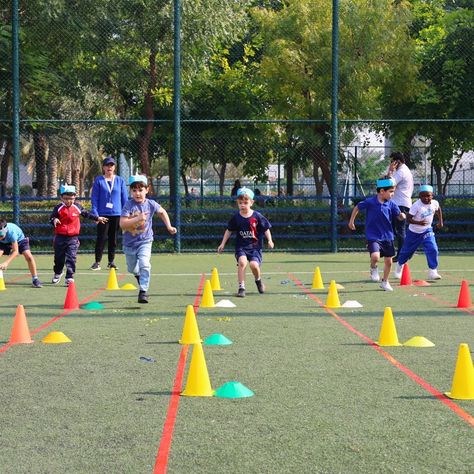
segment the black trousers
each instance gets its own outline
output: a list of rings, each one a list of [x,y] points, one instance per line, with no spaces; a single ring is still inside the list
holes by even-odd
[[[396,258],[398,259],[399,254],[404,242],[406,235],[406,230],[408,227],[408,223],[407,219],[401,221],[396,218],[394,218],[392,223],[397,242],[397,247]],[[404,206],[399,206],[401,212],[408,214],[409,208]]]
[[[73,278],[76,270],[76,264],[77,254],[80,244],[79,240],[77,236],[73,236],[55,235],[53,243],[54,253],[54,265],[53,270],[55,274],[61,274],[65,264],[66,266],[66,278]]]
[[[108,261],[109,263],[114,261],[117,244],[117,238],[119,227],[120,216],[103,216],[108,218],[108,222],[104,224],[97,224],[97,236],[95,250],[95,262],[101,262],[106,241],[108,242]]]

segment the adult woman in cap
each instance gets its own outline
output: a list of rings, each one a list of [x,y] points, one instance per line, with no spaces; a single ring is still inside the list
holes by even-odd
[[[97,177],[94,182],[91,194],[91,212],[101,217],[105,217],[108,219],[107,223],[97,225],[97,234],[95,250],[95,261],[90,268],[93,270],[101,270],[100,264],[106,241],[108,242],[108,268],[118,268],[114,262],[117,243],[117,237],[121,212],[123,207],[128,199],[127,191],[124,180],[119,176],[115,174],[116,164],[114,157],[109,156],[102,161],[103,175]]]

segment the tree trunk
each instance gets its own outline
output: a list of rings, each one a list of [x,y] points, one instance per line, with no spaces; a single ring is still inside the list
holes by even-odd
[[[323,194],[324,184],[324,177],[322,172],[320,176],[319,170],[319,166],[313,166],[313,178],[315,183],[316,195],[319,201],[321,200]]]
[[[313,147],[310,152],[312,157],[313,165],[313,169],[320,168],[322,173],[322,177],[326,183],[330,194],[332,195],[331,170],[330,171],[329,160],[324,151],[321,147]],[[315,181],[315,185],[317,184]]]
[[[39,197],[46,197],[48,188],[47,184],[46,161],[47,142],[45,136],[41,133],[36,130],[33,134],[34,149],[35,161],[36,179],[37,195]]]
[[[47,167],[48,177],[48,182],[47,197],[53,197],[57,196],[58,167],[58,157],[59,149],[55,145],[51,144],[49,148]]]
[[[154,122],[153,124],[154,115],[153,92],[156,88],[157,84],[156,57],[156,52],[154,48],[151,48],[149,56],[149,81],[147,90],[144,97],[144,118],[150,121],[145,123],[143,131],[138,138],[139,152],[139,156],[141,167],[141,172],[149,178],[150,182],[150,194],[154,195],[153,183],[150,171],[149,146],[152,136],[154,128]]]
[[[71,149],[68,145],[65,150],[65,160],[64,167],[65,165],[64,174],[64,179],[66,184],[72,184],[72,166],[73,154]]]

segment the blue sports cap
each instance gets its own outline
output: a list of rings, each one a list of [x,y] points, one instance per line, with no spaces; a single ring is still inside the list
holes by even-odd
[[[394,180],[389,178],[385,178],[387,179],[378,179],[376,183],[376,187],[379,188],[393,187],[397,185],[396,184]]]
[[[147,185],[148,187],[148,180],[146,176],[142,175],[131,175],[129,179],[129,185],[133,185],[135,183],[144,183],[146,187]]]
[[[244,187],[237,190],[237,197],[239,197],[245,195],[247,195],[252,201],[254,198],[254,192],[250,189]]]
[[[420,185],[419,192],[433,192],[433,187],[431,185],[423,184],[425,185]]]
[[[60,188],[59,193],[60,191],[60,195],[67,194],[76,194],[76,189],[74,185],[69,185],[65,184],[67,185],[61,185]]]

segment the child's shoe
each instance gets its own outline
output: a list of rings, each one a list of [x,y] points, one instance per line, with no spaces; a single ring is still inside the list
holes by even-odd
[[[117,265],[113,262],[109,262],[107,266],[108,269],[110,269],[114,268],[115,270],[119,270],[118,269]]]
[[[388,281],[384,280],[382,280],[380,284],[380,288],[384,290],[385,291],[393,291],[393,289]]]
[[[237,295],[235,296],[239,297],[243,297],[241,298],[245,297],[245,288],[241,287],[238,290]]]
[[[377,267],[374,268],[370,267],[370,276],[372,281],[377,282],[380,280],[379,272]]]
[[[437,271],[437,269],[429,269],[428,274],[428,280],[437,280],[442,278]]]
[[[51,282],[53,284],[58,284],[60,281],[63,274],[64,273],[59,273],[61,274],[54,274],[54,275]]]
[[[265,286],[261,279],[255,281],[257,288],[260,294],[263,294],[265,291]]]
[[[32,282],[32,286],[35,288],[42,288],[42,286],[43,286],[41,281],[37,278],[35,278]]]
[[[100,264],[98,262],[94,262],[91,266],[90,269],[94,271],[102,270],[101,269]]]
[[[140,290],[139,292],[138,299],[138,303],[140,303],[144,304],[148,303],[148,295],[145,290]]]
[[[65,286],[67,287],[72,283],[74,283],[74,278],[66,278],[65,281]]]
[[[398,263],[396,263],[395,270],[394,268],[393,274],[395,278],[400,279],[401,279],[403,267],[403,265],[401,265]]]

